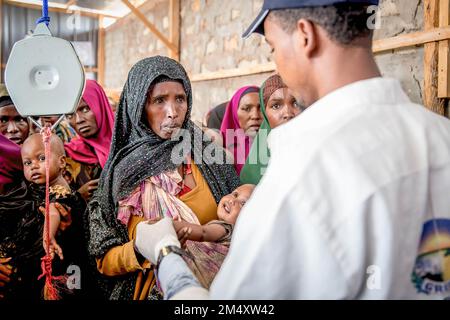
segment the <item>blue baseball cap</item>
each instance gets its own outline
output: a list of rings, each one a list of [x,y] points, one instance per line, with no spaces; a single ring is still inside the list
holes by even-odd
[[[258,33],[264,35],[264,21],[271,10],[284,9],[291,9],[309,7],[313,7],[326,6],[343,3],[358,3],[372,5],[378,5],[379,0],[264,0],[263,6],[259,14],[244,33],[242,36],[244,39],[249,37],[253,33]]]

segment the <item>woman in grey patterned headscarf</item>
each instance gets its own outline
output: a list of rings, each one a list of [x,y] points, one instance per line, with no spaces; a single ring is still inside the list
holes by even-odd
[[[152,267],[134,250],[133,241],[136,231],[136,225],[143,220],[158,216],[176,216],[173,207],[164,207],[165,203],[183,202],[178,207],[186,206],[196,214],[199,222],[203,224],[216,218],[217,204],[224,195],[228,194],[240,184],[232,164],[225,164],[225,151],[210,141],[205,141],[201,130],[190,119],[192,104],[191,84],[183,67],[176,61],[165,57],[157,56],[141,60],[131,69],[120,100],[109,157],[102,173],[97,193],[89,205],[89,251],[96,258],[98,270],[107,278],[107,296],[111,299],[145,299],[154,297],[155,280]],[[155,190],[161,192],[155,198]]]

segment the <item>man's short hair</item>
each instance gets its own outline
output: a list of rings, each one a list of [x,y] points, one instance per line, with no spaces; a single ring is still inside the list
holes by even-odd
[[[296,29],[297,21],[301,19],[305,19],[314,22],[323,28],[327,33],[330,39],[341,45],[350,46],[354,44],[355,40],[368,37],[372,37],[373,31],[369,29],[367,24],[368,20],[373,14],[373,12],[367,12],[368,5],[356,3],[350,4],[346,3],[342,3],[328,6],[309,7],[294,9],[284,9],[271,11],[269,17],[276,20],[279,26],[286,32],[290,34]]]

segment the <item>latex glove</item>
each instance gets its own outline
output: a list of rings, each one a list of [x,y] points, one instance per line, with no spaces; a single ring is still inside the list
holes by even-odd
[[[151,224],[151,222],[140,222],[136,228],[136,236],[134,244],[136,250],[150,262],[155,265],[157,261],[161,249],[166,246],[174,246],[181,247],[177,235],[173,226],[172,219],[168,218],[164,218],[158,222]]]

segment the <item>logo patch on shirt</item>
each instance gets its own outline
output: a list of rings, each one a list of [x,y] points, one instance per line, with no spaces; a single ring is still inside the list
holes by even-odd
[[[412,280],[418,293],[428,295],[439,295],[443,297],[450,297],[450,219],[435,219],[428,221],[424,224],[418,252],[418,255],[412,275]]]

